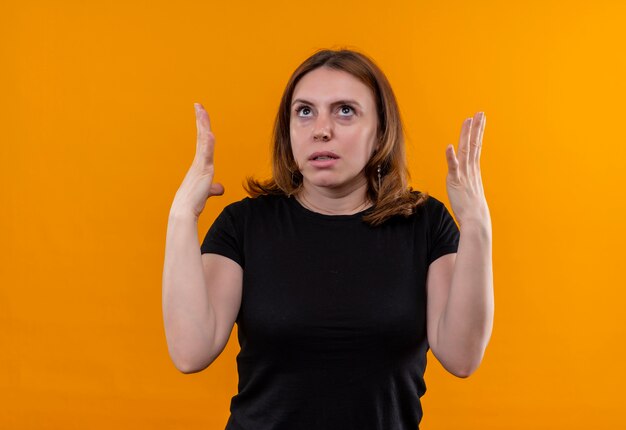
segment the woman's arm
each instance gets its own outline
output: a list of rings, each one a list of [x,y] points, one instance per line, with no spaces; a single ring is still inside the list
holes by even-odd
[[[183,373],[193,373],[206,368],[222,351],[229,337],[240,306],[242,287],[242,269],[236,262],[217,254],[202,254],[198,241],[198,219],[209,197],[223,194],[224,190],[221,184],[213,182],[214,165],[213,156],[215,139],[211,130],[208,114],[201,105],[196,104],[197,139],[196,152],[193,162],[176,194],[170,211],[167,229],[162,285],[162,308],[166,339],[170,355],[176,367]]]
[[[448,165],[447,188],[451,207],[460,226],[460,238],[457,253],[445,255],[431,263],[427,274],[428,314],[428,341],[437,359],[452,373],[461,377],[467,377],[479,366],[492,332],[494,311],[493,273],[492,268],[492,232],[490,215],[483,189],[480,168],[480,156],[486,116],[480,111],[473,117],[465,120],[462,127],[457,156],[452,145],[447,146],[446,154]]]
[[[171,212],[168,223],[162,284],[162,306],[164,327],[169,354],[176,368],[184,373],[196,373],[208,367],[221,353],[229,340],[241,304],[243,275],[243,270],[237,263],[220,255],[209,253],[202,254],[197,240],[197,219],[193,216]]]
[[[430,265],[427,276],[428,312],[428,340],[434,355],[448,371],[459,377],[467,377],[476,370],[481,362],[492,332],[494,312],[494,303],[492,261],[491,229],[486,226],[466,224],[461,227],[458,253],[441,256]]]

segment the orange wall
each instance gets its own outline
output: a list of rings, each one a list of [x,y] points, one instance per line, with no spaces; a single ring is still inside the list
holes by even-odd
[[[414,186],[447,202],[445,145],[456,143],[463,118],[483,109],[488,117],[482,154],[483,179],[493,221],[496,316],[492,339],[480,370],[464,381],[446,373],[431,354],[426,376],[423,429],[625,429],[623,409],[625,374],[624,251],[626,57],[624,53],[626,10],[624,1],[412,1],[220,2],[202,1],[102,2],[10,0],[0,5],[0,188],[2,207],[0,214],[0,429],[220,429],[227,421],[230,399],[236,392],[236,332],[222,356],[202,374],[183,375],[175,369],[168,356],[161,315],[161,280],[167,217],[171,202],[196,150],[193,102],[202,102],[210,113],[216,138],[217,179],[226,186],[226,196],[210,200],[200,221],[199,240],[224,205],[245,196],[240,184],[246,175],[264,176],[269,171],[269,138],[281,91],[294,68],[318,48],[350,46],[371,55],[386,72],[396,92],[406,124]]]

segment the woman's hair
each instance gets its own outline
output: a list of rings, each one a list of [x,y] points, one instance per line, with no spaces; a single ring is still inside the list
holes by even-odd
[[[364,168],[364,173],[368,183],[367,194],[375,206],[362,219],[372,226],[379,225],[392,216],[397,215],[410,216],[414,211],[416,206],[425,202],[428,197],[427,193],[414,192],[408,184],[410,178],[406,162],[403,125],[395,96],[387,79],[379,67],[369,58],[363,54],[352,50],[342,49],[340,50],[320,50],[304,61],[293,73],[284,91],[275,121],[273,133],[272,178],[264,181],[248,178],[244,187],[251,197],[267,194],[291,195],[298,194],[302,188],[303,178],[293,157],[290,139],[290,128],[291,102],[296,85],[304,75],[320,67],[324,67],[349,73],[361,81],[373,92],[378,116],[377,140],[380,144],[378,149],[372,156]],[[379,164],[381,169],[381,183],[379,189],[378,178],[378,168]]]

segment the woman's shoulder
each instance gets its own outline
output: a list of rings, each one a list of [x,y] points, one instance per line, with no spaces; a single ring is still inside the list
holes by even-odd
[[[242,215],[250,212],[251,211],[259,211],[271,209],[285,203],[289,197],[282,195],[265,194],[254,197],[247,196],[237,201],[232,202],[225,206],[224,210],[236,214]]]
[[[438,213],[444,211],[448,211],[443,201],[434,196],[429,193],[418,191],[412,191],[418,198],[421,194],[421,202],[416,205],[413,213],[413,217],[416,221],[418,219],[431,218],[436,217]]]
[[[415,207],[417,208],[422,207],[431,209],[445,204],[440,200],[429,193],[415,190],[413,190],[412,193],[417,196],[423,195],[423,201]]]

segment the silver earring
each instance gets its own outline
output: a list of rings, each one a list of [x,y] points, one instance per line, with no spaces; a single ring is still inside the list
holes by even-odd
[[[381,183],[381,165],[379,164],[377,168],[378,180],[378,189],[380,193]]]

